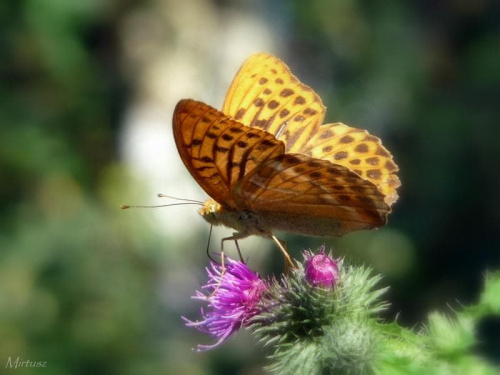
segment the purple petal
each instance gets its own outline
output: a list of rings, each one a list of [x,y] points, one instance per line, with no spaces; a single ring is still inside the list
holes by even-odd
[[[188,327],[194,327],[218,340],[214,345],[198,345],[197,351],[209,350],[219,345],[235,332],[245,325],[246,321],[260,311],[258,305],[262,292],[267,289],[266,283],[261,279],[243,263],[226,258],[226,270],[222,275],[222,267],[215,263],[211,263],[211,268],[206,268],[209,279],[206,284],[200,288],[209,294],[205,294],[198,290],[193,298],[209,303],[207,311],[201,309],[202,321],[192,321],[182,316]]]

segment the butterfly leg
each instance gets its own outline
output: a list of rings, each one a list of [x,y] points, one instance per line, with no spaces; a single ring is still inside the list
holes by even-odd
[[[297,269],[297,267],[294,262],[293,262],[286,249],[286,242],[284,241],[279,240],[275,235],[271,234],[271,237],[275,242],[285,258],[285,272],[288,272],[289,267],[293,269]]]
[[[239,245],[237,241],[237,240],[242,239],[248,237],[248,234],[241,232],[236,232],[230,237],[226,237],[221,240],[221,260],[222,270],[223,274],[225,272],[224,261],[224,242],[227,241],[234,240],[241,262],[244,263],[244,262]]]
[[[245,263],[244,259],[243,259],[241,251],[237,240],[235,239],[234,241],[239,255],[240,261],[243,263]]]
[[[219,277],[219,281],[217,286],[214,290],[210,295],[209,297],[213,296],[218,290],[221,285],[224,276],[226,272],[225,262],[224,243],[226,241],[234,240],[241,260],[243,263],[241,252],[237,240],[240,239],[247,237],[248,235],[244,233],[238,232],[234,232],[232,237],[226,237],[221,239],[221,249],[220,253],[221,263],[221,272]]]

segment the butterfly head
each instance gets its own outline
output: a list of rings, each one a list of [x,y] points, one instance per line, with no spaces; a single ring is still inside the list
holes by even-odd
[[[208,222],[213,225],[221,225],[222,223],[220,219],[220,213],[223,207],[219,203],[212,199],[207,199],[203,204],[202,208],[198,211],[201,216]]]

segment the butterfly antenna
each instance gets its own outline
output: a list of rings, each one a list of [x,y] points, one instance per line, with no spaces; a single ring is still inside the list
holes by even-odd
[[[167,207],[185,205],[204,205],[200,202],[185,202],[181,203],[176,203],[164,205],[153,205],[149,206],[145,205],[120,205],[120,209],[139,208],[154,208]]]
[[[203,203],[203,202],[196,200],[188,199],[184,198],[180,198],[167,195],[160,193],[156,195],[160,198],[167,198],[171,199],[176,200],[187,202],[191,202],[196,203],[202,205]]]

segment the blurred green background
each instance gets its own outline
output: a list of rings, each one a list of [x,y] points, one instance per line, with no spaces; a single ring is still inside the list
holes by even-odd
[[[500,230],[499,168],[500,150],[500,7],[498,2],[484,0],[410,1],[313,0],[243,1],[214,0],[86,1],[46,0],[3,0],[0,4],[0,77],[0,371],[19,374],[179,374],[261,374],[266,352],[244,331],[216,350],[201,354],[190,351],[198,342],[209,343],[208,337],[183,325],[180,316],[198,318],[200,303],[189,298],[205,279],[208,226],[198,215],[195,206],[119,211],[119,204],[165,204],[156,192],[203,200],[205,196],[181,163],[171,133],[171,113],[178,100],[189,96],[220,108],[227,87],[243,60],[253,52],[266,51],[279,55],[302,81],[315,88],[328,108],[326,120],[363,128],[381,137],[400,168],[400,196],[387,227],[377,231],[354,233],[338,240],[285,236],[292,255],[300,259],[300,249],[315,249],[324,243],[338,256],[345,254],[350,261],[368,264],[384,275],[392,306],[385,317],[417,328],[431,310],[447,310],[476,302],[485,270],[499,269],[500,255],[495,236]],[[250,266],[264,275],[281,272],[284,264],[280,254],[267,239],[247,239],[240,243]],[[500,321],[492,319],[478,330],[482,345],[476,350],[492,359],[500,357]],[[46,369],[5,369],[7,358],[47,362]],[[211,247],[216,252],[220,238],[231,232],[215,227]]]

